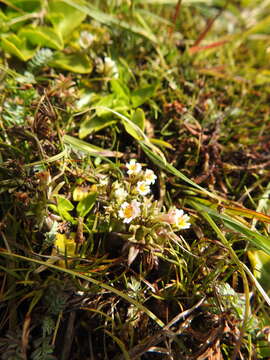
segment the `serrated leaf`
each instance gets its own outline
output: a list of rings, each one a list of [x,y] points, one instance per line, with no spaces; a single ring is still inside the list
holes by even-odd
[[[50,66],[77,73],[83,74],[87,74],[92,72],[93,66],[92,62],[89,57],[85,54],[78,53],[70,54],[65,54],[61,52],[55,54],[53,59],[49,64]]]
[[[78,216],[83,218],[84,217],[90,212],[94,205],[97,197],[97,193],[90,193],[87,197],[83,198],[78,204],[76,209],[77,211]]]
[[[54,49],[59,50],[63,49],[63,45],[64,46],[62,37],[52,28],[47,27],[43,26],[44,27],[30,27],[24,28],[20,30],[19,35],[26,38],[30,43],[34,45],[38,45],[42,47],[48,47]]]

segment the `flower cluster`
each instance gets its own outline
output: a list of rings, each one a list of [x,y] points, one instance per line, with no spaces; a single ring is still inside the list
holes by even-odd
[[[160,215],[159,220],[166,223],[171,225],[177,229],[181,230],[190,228],[191,225],[189,221],[190,219],[190,217],[186,214],[184,214],[184,211],[176,208],[172,208],[168,213]]]
[[[133,224],[138,225],[147,224],[151,227],[157,223],[170,225],[174,231],[190,228],[190,217],[182,210],[175,208],[170,209],[168,213],[161,213],[157,206],[157,202],[153,201],[153,197],[151,194],[151,185],[155,184],[157,177],[153,170],[149,169],[143,170],[143,165],[132,158],[126,165],[127,173],[128,176],[121,181],[115,181],[112,185],[110,213],[117,214],[117,217],[125,224]]]
[[[106,175],[98,174],[99,182],[96,186],[96,192],[98,192],[100,200],[104,203],[103,209],[105,210],[104,215],[100,217],[100,227],[110,232],[115,232],[127,240],[123,246],[123,252],[128,252],[127,260],[127,264],[131,265],[139,253],[146,247],[150,252],[152,261],[147,265],[151,268],[158,265],[158,257],[154,252],[161,252],[166,248],[164,245],[167,241],[176,243],[182,246],[183,237],[174,233],[191,227],[190,218],[182,209],[171,207],[167,212],[158,201],[154,199],[151,189],[156,183],[157,177],[154,171],[148,168],[144,169],[144,164],[137,162],[136,159],[131,159],[125,166],[125,175],[113,181]]]

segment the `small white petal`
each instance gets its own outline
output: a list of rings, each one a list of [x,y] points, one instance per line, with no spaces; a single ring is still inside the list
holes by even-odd
[[[153,171],[154,170],[148,169],[146,169],[144,175],[144,180],[148,185],[153,184],[154,184],[157,178],[157,177]]]
[[[125,223],[129,223],[135,218],[139,216],[141,211],[140,209],[140,205],[141,205],[138,201],[134,200],[132,200],[131,203],[126,202],[122,203],[121,207],[118,213],[119,217],[124,219],[123,222]]]
[[[140,163],[137,163],[135,159],[131,159],[129,163],[126,164],[126,166],[128,169],[127,173],[130,175],[136,175],[140,173],[142,169],[142,167]]]
[[[143,181],[139,181],[137,184],[136,189],[139,194],[143,196],[148,194],[150,192],[150,188],[148,184],[147,183]]]

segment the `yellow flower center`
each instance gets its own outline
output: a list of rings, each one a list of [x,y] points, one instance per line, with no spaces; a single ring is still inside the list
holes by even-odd
[[[128,205],[124,210],[124,216],[127,218],[129,218],[133,216],[133,209],[132,205]]]
[[[182,217],[180,218],[179,218],[178,222],[178,226],[181,227],[187,226],[185,225],[187,224],[185,219]]]

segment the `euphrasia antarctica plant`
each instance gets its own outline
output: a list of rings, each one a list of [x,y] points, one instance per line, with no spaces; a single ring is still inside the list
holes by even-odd
[[[73,226],[77,226],[77,232],[68,236],[59,233],[60,223],[56,225],[56,239],[55,246],[62,254],[66,253],[72,257],[78,249],[75,243],[81,244],[85,241],[83,223],[89,228],[94,224],[93,231],[100,233],[115,233],[124,240],[123,250],[128,250],[128,265],[132,263],[141,249],[151,250],[162,252],[166,243],[170,240],[182,246],[183,238],[174,233],[190,227],[190,217],[181,209],[172,206],[167,212],[154,197],[151,190],[156,181],[157,177],[153,170],[146,168],[132,158],[125,166],[125,174],[113,179],[108,175],[97,175],[98,182],[90,187],[76,188],[73,192],[73,201],[79,201],[76,207],[77,217],[73,217],[71,212],[75,206],[68,200],[60,195],[54,194],[56,190],[47,190],[47,197],[56,203],[50,205],[50,209],[58,213],[57,220],[69,221]],[[70,241],[71,250],[66,249]],[[56,198],[57,202],[52,199]]]
[[[113,182],[110,186],[108,205],[104,207],[105,211],[105,216],[109,221],[117,223],[120,231],[128,241],[130,247],[143,244],[154,248],[162,244],[173,237],[174,241],[177,237],[174,233],[180,230],[187,229],[191,226],[190,222],[190,218],[183,210],[173,207],[167,211],[161,210],[158,202],[154,200],[151,191],[151,186],[155,184],[157,177],[153,170],[149,169],[143,169],[143,166],[134,159],[126,163],[127,175],[121,179]],[[132,260],[129,258],[129,264],[135,259],[136,255]],[[98,185],[104,188],[105,183]]]

